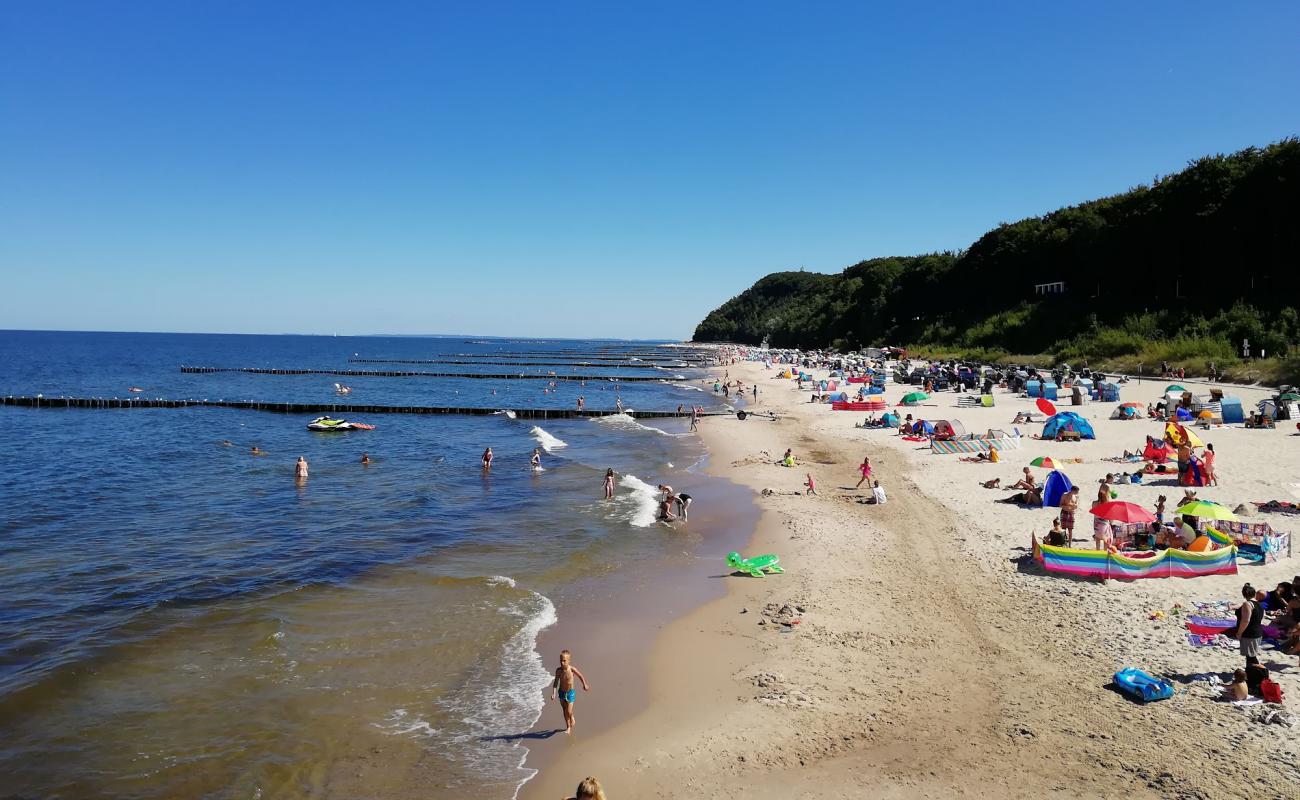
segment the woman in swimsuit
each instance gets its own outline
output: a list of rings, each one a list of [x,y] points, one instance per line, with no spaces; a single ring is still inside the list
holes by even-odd
[[[492,451],[490,447],[485,449],[482,458],[482,466],[485,471],[490,470],[493,457]]]
[[[541,458],[539,449],[535,448],[531,456],[530,461],[531,469],[536,471],[541,469]]]
[[[612,499],[614,495],[615,475],[613,468],[609,468],[605,474],[604,485],[604,498],[607,500]]]

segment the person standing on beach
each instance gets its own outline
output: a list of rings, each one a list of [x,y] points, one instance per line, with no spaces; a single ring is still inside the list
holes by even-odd
[[[572,734],[575,723],[573,705],[576,701],[575,676],[581,682],[583,691],[589,691],[589,684],[582,672],[571,664],[571,652],[565,648],[560,655],[560,666],[556,669],[552,687],[551,699],[556,699],[558,693],[560,703],[566,725],[566,733]]]
[[[697,431],[700,415],[700,410],[698,406],[692,407],[692,412],[689,430],[693,432]]]
[[[604,483],[604,497],[606,500],[610,500],[614,498],[615,476],[615,471],[610,467],[605,474]]]
[[[805,495],[817,496],[815,488],[815,481],[809,472],[805,475],[807,479],[805,483],[806,488]]]
[[[1263,606],[1256,600],[1256,591],[1252,585],[1248,583],[1242,587],[1243,602],[1236,610],[1237,623],[1236,632],[1241,655],[1245,657],[1247,667],[1259,664],[1259,649],[1262,636]]]
[[[309,466],[307,461],[304,456],[300,456],[297,461],[295,467],[295,478],[299,480],[304,480],[308,478]]]
[[[1205,451],[1202,456],[1202,461],[1204,469],[1204,479],[1205,485],[1210,486],[1218,485],[1217,476],[1215,472],[1215,461],[1216,455],[1213,444],[1210,443],[1206,445]]]
[[[752,389],[753,399],[755,403],[757,402],[759,390],[757,384],[755,384]]]
[[[490,470],[493,458],[493,454],[491,448],[489,447],[485,449],[482,458],[482,467],[484,471]]]
[[[859,482],[855,485],[855,489],[859,488],[863,482],[870,480],[872,473],[872,468],[870,462],[869,457],[864,457],[863,461],[859,468],[861,475]]]
[[[1062,496],[1060,503],[1060,518],[1061,526],[1068,536],[1068,542],[1072,546],[1075,523],[1075,516],[1078,506],[1079,488],[1076,486]]]

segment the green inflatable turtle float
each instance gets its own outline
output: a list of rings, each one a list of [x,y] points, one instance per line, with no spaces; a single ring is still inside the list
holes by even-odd
[[[727,564],[734,570],[746,573],[755,577],[764,577],[766,573],[784,573],[783,568],[779,564],[779,556],[772,554],[765,554],[746,559],[741,557],[740,553],[732,551],[727,557]]]

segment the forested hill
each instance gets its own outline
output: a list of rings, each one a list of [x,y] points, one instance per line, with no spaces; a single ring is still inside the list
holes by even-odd
[[[1300,139],[1290,138],[1269,146],[1197,160],[1181,171],[1127,192],[996,227],[962,252],[871,259],[849,267],[837,275],[787,271],[771,274],[709,314],[696,329],[693,340],[757,344],[767,337],[772,346],[853,348],[881,344],[1105,358],[1139,354],[1154,342],[1181,343],[1187,358],[1232,359],[1244,337],[1275,355],[1300,339],[1300,217]]]

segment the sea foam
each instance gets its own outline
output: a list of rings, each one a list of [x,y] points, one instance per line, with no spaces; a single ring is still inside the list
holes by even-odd
[[[628,474],[621,477],[619,485],[629,490],[623,496],[630,506],[629,521],[634,527],[649,527],[656,523],[659,501],[659,493],[657,489],[633,475]]]
[[[539,444],[543,450],[549,453],[557,449],[566,447],[567,443],[554,436],[539,426],[535,426],[531,428],[530,433]]]

